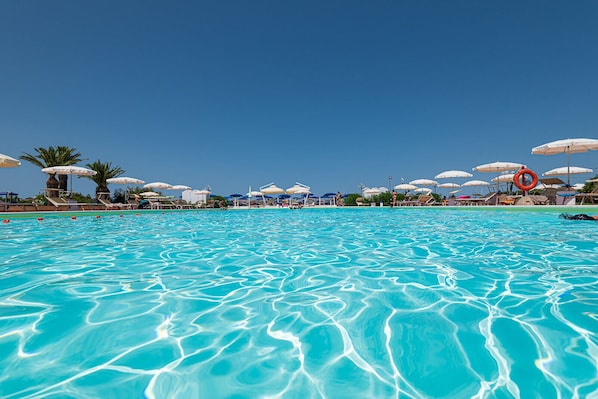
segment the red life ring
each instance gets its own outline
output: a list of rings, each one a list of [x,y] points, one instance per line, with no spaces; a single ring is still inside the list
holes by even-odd
[[[536,173],[530,169],[529,169],[523,167],[514,175],[513,180],[514,184],[521,190],[526,192],[531,190],[537,185],[538,181],[538,177]],[[532,180],[531,184],[525,185],[519,179],[524,175],[529,175]]]

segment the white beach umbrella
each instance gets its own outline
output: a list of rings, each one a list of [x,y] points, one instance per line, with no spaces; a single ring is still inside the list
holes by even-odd
[[[143,180],[130,177],[121,176],[123,177],[118,177],[107,179],[107,183],[112,184],[132,184],[137,185],[146,183]],[[129,195],[128,189],[125,189],[125,201],[128,201]]]
[[[580,153],[587,152],[591,150],[598,150],[598,139],[578,138],[573,139],[564,139],[551,142],[532,148],[532,154],[551,155],[563,153],[569,154],[574,153]]]
[[[157,193],[152,191],[147,191],[149,192],[143,192],[139,194],[140,196],[147,197],[155,197],[161,195]]]
[[[172,186],[171,186],[170,190],[177,190],[182,191],[189,190],[193,189],[189,186],[185,185],[174,185]]]
[[[483,186],[487,187],[490,186],[490,183],[480,180],[471,180],[466,182],[461,185],[463,187],[478,187]]]
[[[369,197],[381,194],[383,191],[376,187],[371,187],[373,188],[364,188],[362,192],[365,197]]]
[[[21,162],[16,159],[4,154],[0,154],[0,168],[2,168],[17,167],[21,165]]]
[[[271,183],[264,186],[260,187],[260,193],[263,194],[283,194],[285,191],[281,188],[272,183]]]
[[[437,186],[438,184],[439,183],[434,180],[428,179],[415,179],[417,180],[410,181],[409,184],[411,184],[419,186]]]
[[[395,190],[405,190],[405,191],[417,189],[418,187],[415,185],[406,183],[402,183],[395,186],[394,187]]]
[[[456,183],[452,183],[448,182],[450,183],[443,183],[438,185],[437,188],[459,188],[460,186],[460,185]]]
[[[540,183],[534,187],[534,190],[554,189],[558,189],[562,188],[560,185],[556,184],[548,184]]]
[[[515,173],[505,173],[491,179],[492,182],[498,182],[496,183],[506,182],[508,183],[513,182],[514,174]]]
[[[440,179],[459,178],[469,178],[474,176],[470,173],[465,171],[457,170],[450,170],[442,172],[434,177],[436,178],[434,179]]]
[[[544,176],[566,176],[572,174],[579,174],[592,173],[593,171],[592,169],[580,167],[570,166],[568,167],[561,167],[553,169],[547,171],[542,174]]]
[[[310,193],[310,187],[301,183],[297,182],[293,186],[287,189],[286,192],[287,194],[296,195],[303,195],[303,198],[304,206],[307,202],[307,200]]]
[[[57,166],[49,167],[41,169],[41,171],[48,174],[57,175],[70,175],[71,186],[70,191],[72,193],[72,175],[83,176],[93,176],[97,174],[97,172],[93,170],[87,168],[71,165],[66,165],[64,166]]]
[[[90,176],[96,175],[98,173],[95,171],[87,168],[71,165],[66,166],[57,166],[49,167],[41,169],[42,172],[49,174],[67,175]]]
[[[520,163],[504,161],[497,161],[491,163],[479,165],[473,168],[473,171],[485,173],[496,173],[498,174],[502,172],[515,171],[521,169],[522,167],[526,167],[526,165]],[[497,191],[499,188],[499,182],[497,182]]]
[[[310,192],[310,187],[301,183],[297,182],[293,186],[287,189],[286,188],[286,193],[289,194],[309,194]]]
[[[491,181],[497,183],[497,186],[500,186],[500,183],[513,183],[514,173],[504,173],[500,175],[491,179]]]
[[[480,180],[471,180],[466,182],[461,185],[463,187],[484,186],[488,186],[491,184],[487,182]]]
[[[414,192],[421,193],[429,193],[433,191],[432,189],[425,187],[421,187],[423,188],[418,188],[414,190]]]
[[[250,189],[248,193],[245,195],[249,198],[248,202],[248,206],[251,207],[251,198],[257,197],[261,197],[265,204],[265,200],[264,195],[261,191],[257,191],[253,190]]]
[[[574,139],[564,139],[551,142],[532,148],[532,154],[551,155],[566,153],[567,155],[567,167],[570,167],[570,153],[580,153],[587,152],[591,150],[598,150],[598,140],[585,138],[576,138]],[[567,185],[570,186],[570,172],[567,176]]]
[[[145,182],[145,181],[138,179],[130,177],[117,177],[113,178],[107,179],[107,183],[112,184],[132,184],[137,185],[146,183]]]
[[[310,192],[310,190],[306,188],[293,186],[293,187],[287,189],[286,192],[288,194],[309,194]]]
[[[493,173],[491,172],[498,173],[508,171],[514,171],[520,169],[521,167],[525,167],[525,165],[520,163],[510,162],[497,161],[497,162],[479,165],[473,168],[474,171],[479,172],[486,172]]]
[[[162,182],[152,182],[147,184],[146,184],[142,187],[145,188],[155,189],[162,190],[168,190],[172,189],[172,186],[170,184]]]

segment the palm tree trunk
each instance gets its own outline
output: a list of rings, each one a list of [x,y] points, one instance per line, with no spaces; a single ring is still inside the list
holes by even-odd
[[[68,191],[68,182],[69,176],[67,175],[59,175],[59,188],[63,191]]]
[[[97,186],[96,189],[96,199],[99,199],[100,197],[105,198],[109,198],[110,194],[110,190],[105,186]]]
[[[48,190],[47,193],[48,196],[53,198],[59,196],[59,192],[55,190],[59,188],[59,182],[56,178],[54,174],[49,174],[48,180],[46,182],[46,186]]]

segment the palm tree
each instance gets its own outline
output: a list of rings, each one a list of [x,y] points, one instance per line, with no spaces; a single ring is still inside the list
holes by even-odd
[[[113,178],[123,174],[125,171],[118,166],[112,166],[111,163],[107,162],[104,163],[99,160],[85,166],[89,167],[88,168],[97,172],[94,176],[83,176],[93,181],[97,184],[96,191],[96,199],[100,197],[103,194],[109,194],[110,192],[107,185],[107,179]]]
[[[27,161],[43,169],[47,167],[69,165],[73,165],[81,161],[81,154],[77,152],[75,148],[71,148],[66,146],[58,146],[55,148],[51,146],[47,148],[43,148],[39,147],[34,149],[37,155],[25,153],[19,157],[22,160]],[[60,189],[66,191],[68,188],[68,175],[60,175],[58,181],[54,174],[50,174],[46,183],[46,187],[49,189]],[[58,195],[56,191],[49,191],[48,195],[56,196]]]

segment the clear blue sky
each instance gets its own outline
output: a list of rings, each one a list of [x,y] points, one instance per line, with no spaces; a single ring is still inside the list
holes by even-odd
[[[583,1],[264,1],[0,1],[0,152],[15,157],[39,147],[66,145],[80,150],[87,162],[108,161],[126,170],[126,176],[202,188],[210,184],[215,194],[242,193],[272,181],[285,189],[297,181],[311,186],[316,195],[329,191],[357,192],[359,185],[387,187],[389,174],[393,184],[418,178],[430,178],[447,169],[471,170],[476,165],[500,160],[525,163],[539,173],[566,164],[566,157],[531,155],[531,147],[566,137],[598,137],[598,1]],[[25,161],[20,168],[0,169],[0,191],[13,190],[23,197],[37,194],[45,185],[46,175]],[[598,169],[598,152],[572,155],[572,165]],[[93,194],[94,184],[84,179],[74,179],[74,190]],[[594,175],[579,175],[571,182],[581,182]],[[475,174],[475,178],[490,180],[490,174]]]

